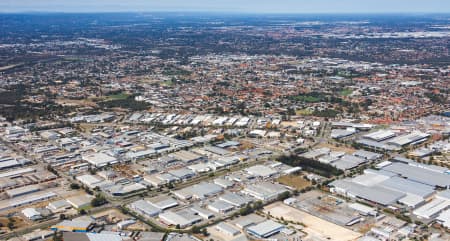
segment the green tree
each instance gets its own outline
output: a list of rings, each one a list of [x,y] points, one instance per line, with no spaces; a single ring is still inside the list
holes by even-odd
[[[92,198],[91,205],[94,207],[96,207],[106,204],[107,202],[106,198],[102,195],[101,194],[97,194],[93,200]]]

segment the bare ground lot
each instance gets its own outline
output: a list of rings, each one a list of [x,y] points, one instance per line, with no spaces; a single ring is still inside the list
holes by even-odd
[[[332,223],[309,214],[284,204],[280,202],[278,202],[265,207],[264,210],[265,213],[270,213],[272,216],[280,218],[283,217],[283,219],[288,221],[295,222],[300,222],[306,226],[303,231],[308,232],[308,237],[313,238],[310,240],[323,240],[346,241],[352,241],[357,239],[362,236],[360,233],[356,232]]]
[[[94,107],[98,107],[96,103],[91,100],[86,99],[80,100],[67,99],[61,98],[59,98],[54,101],[58,104],[65,106],[85,106]]]
[[[306,180],[300,175],[285,175],[287,176],[282,176],[276,180],[283,185],[286,185],[294,188],[298,190],[300,190],[309,186],[311,186],[311,183],[307,180]]]
[[[356,151],[355,149],[351,147],[347,147],[341,144],[338,146],[332,144],[326,143],[321,143],[315,147],[317,148],[321,148],[325,147],[331,149],[333,151],[340,151],[344,152],[348,154],[351,154],[355,152]]]

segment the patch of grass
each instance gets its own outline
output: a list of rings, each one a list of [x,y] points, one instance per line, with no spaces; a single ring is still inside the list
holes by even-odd
[[[122,92],[121,93],[110,95],[106,97],[108,101],[109,100],[123,100],[127,99],[130,95],[126,93]]]
[[[287,176],[283,176],[279,177],[277,181],[282,184],[285,185],[292,187],[298,190],[304,189],[305,188],[309,186],[311,186],[311,182],[307,180],[305,180],[302,176],[298,175],[285,175]]]
[[[354,92],[350,89],[342,89],[344,90],[340,91],[340,95],[343,96],[348,96],[352,94]]]
[[[306,96],[300,95],[293,98],[297,101],[309,103],[313,103],[320,102],[321,100],[321,98],[314,96],[310,96],[304,95]]]
[[[309,109],[304,109],[300,110],[296,110],[296,115],[307,116],[312,115],[313,113],[313,111]]]
[[[162,84],[160,85],[167,86],[173,86],[174,83],[172,82],[174,81],[168,80],[160,83]]]
[[[339,112],[333,109],[326,109],[324,110],[318,111],[314,111],[313,114],[314,116],[321,117],[332,118],[336,117],[339,113]]]
[[[122,108],[137,111],[144,110],[148,109],[150,105],[148,104],[149,103],[136,101],[133,96],[129,96],[128,98],[124,99],[119,99],[111,100],[100,102],[97,104],[102,108],[107,108],[105,109],[114,108]]]
[[[301,94],[293,96],[290,96],[289,98],[295,101],[306,103],[315,103],[325,101],[327,99],[325,94],[320,92],[311,92],[309,93]]]
[[[192,72],[183,69],[173,68],[168,68],[164,70],[162,74],[165,75],[171,76],[176,75],[190,75],[191,73]]]

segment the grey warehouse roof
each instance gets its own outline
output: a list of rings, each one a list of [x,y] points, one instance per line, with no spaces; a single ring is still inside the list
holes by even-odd
[[[434,191],[433,187],[425,184],[420,183],[399,177],[393,177],[379,184],[386,188],[410,194],[412,194],[425,198],[429,196],[434,193]]]
[[[258,236],[266,238],[267,237],[271,234],[277,231],[278,230],[280,230],[285,227],[283,225],[278,223],[271,220],[267,220],[267,221],[260,223],[254,226],[249,227],[248,230],[253,233],[258,235]]]
[[[396,202],[405,196],[405,194],[400,192],[385,188],[377,186],[369,187],[365,186],[346,180],[336,180],[329,185],[346,190],[346,192],[363,199],[367,200],[387,206]]]
[[[384,170],[399,174],[402,176],[412,180],[418,182],[425,184],[434,186],[445,187],[450,186],[450,175],[438,172],[433,171],[423,168],[417,167],[402,163],[392,163],[392,164],[383,168]]]

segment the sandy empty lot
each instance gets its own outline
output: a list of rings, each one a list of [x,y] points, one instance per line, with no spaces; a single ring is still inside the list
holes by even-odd
[[[325,240],[346,241],[352,241],[357,239],[362,236],[361,234],[327,221],[314,216],[307,213],[284,204],[280,202],[278,202],[265,207],[264,210],[265,213],[270,212],[271,215],[275,217],[283,217],[284,220],[296,222],[300,222],[306,225],[304,230],[309,236]]]

